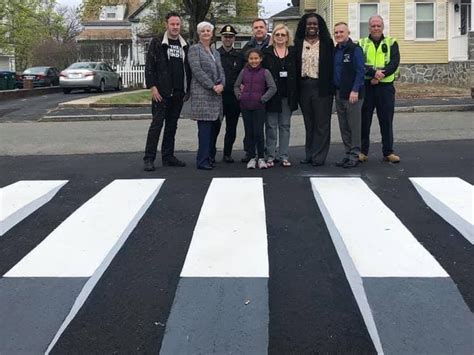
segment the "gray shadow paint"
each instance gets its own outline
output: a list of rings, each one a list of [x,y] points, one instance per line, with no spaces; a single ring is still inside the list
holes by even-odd
[[[474,354],[473,333],[474,327],[473,316],[451,278],[394,278],[363,278],[363,283],[382,344],[384,354]]]
[[[88,278],[0,278],[0,354],[44,353],[66,317],[69,313],[76,299]]]
[[[165,355],[170,354],[266,354],[268,347],[268,325],[269,319],[267,278],[181,278],[178,286],[163,340],[160,354]]]

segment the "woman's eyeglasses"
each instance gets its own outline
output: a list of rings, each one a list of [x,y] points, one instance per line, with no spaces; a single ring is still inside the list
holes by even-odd
[[[284,33],[277,33],[273,36],[278,37],[285,37],[288,36]]]

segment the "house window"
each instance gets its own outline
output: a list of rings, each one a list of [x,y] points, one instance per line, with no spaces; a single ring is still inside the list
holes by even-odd
[[[460,31],[461,35],[465,35],[470,31],[472,30],[471,5],[471,0],[461,0],[461,5],[460,9],[461,13],[461,18]]]
[[[111,12],[107,13],[107,19],[115,19],[116,17],[116,13],[109,13]]]
[[[360,4],[359,11],[359,38],[363,38],[368,36],[369,34],[369,28],[368,30],[369,22],[369,18],[374,15],[378,14],[378,4]]]
[[[435,24],[434,15],[434,3],[416,3],[416,39],[434,39],[434,28]]]

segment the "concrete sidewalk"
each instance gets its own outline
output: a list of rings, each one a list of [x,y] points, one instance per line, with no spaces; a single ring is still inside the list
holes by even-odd
[[[151,119],[150,104],[108,105],[96,104],[97,101],[105,97],[109,97],[121,95],[124,93],[115,93],[88,97],[59,104],[58,109],[52,111],[43,117],[38,121],[45,122],[84,121],[134,120]],[[473,111],[474,111],[474,100],[469,97],[440,97],[436,98],[410,99],[397,99],[395,112],[400,113],[427,112]],[[189,101],[183,107],[182,118],[186,118],[190,112]],[[293,115],[301,115],[301,111],[297,110]]]
[[[143,151],[149,124],[149,120],[122,120],[120,121],[63,122],[44,122],[2,123],[0,131],[0,155],[35,155],[88,154],[118,152],[138,152]],[[436,113],[417,112],[413,113],[397,113],[394,123],[395,138],[396,142],[410,142],[473,139],[473,121],[471,112],[450,112],[449,117],[444,113]],[[196,122],[186,119],[180,119],[176,136],[176,150],[193,151],[197,150],[197,127]],[[290,145],[295,146],[304,146],[305,132],[302,116],[296,114],[292,117],[291,138]],[[341,142],[337,119],[333,115],[332,124],[332,135],[331,142]],[[235,149],[241,150],[243,134],[242,120],[239,120]],[[380,142],[379,126],[374,118],[371,137],[374,142]],[[218,149],[222,150],[225,127],[223,127],[218,140]]]

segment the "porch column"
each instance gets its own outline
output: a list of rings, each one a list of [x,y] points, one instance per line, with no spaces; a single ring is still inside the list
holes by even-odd
[[[470,60],[474,60],[474,27],[472,22],[471,23],[471,28],[469,29],[468,36],[468,59]],[[471,13],[471,21],[472,21],[474,21],[474,5],[471,0],[471,7],[470,5]],[[474,80],[472,71],[474,71],[473,67],[474,65],[471,64],[471,86],[474,86]]]

